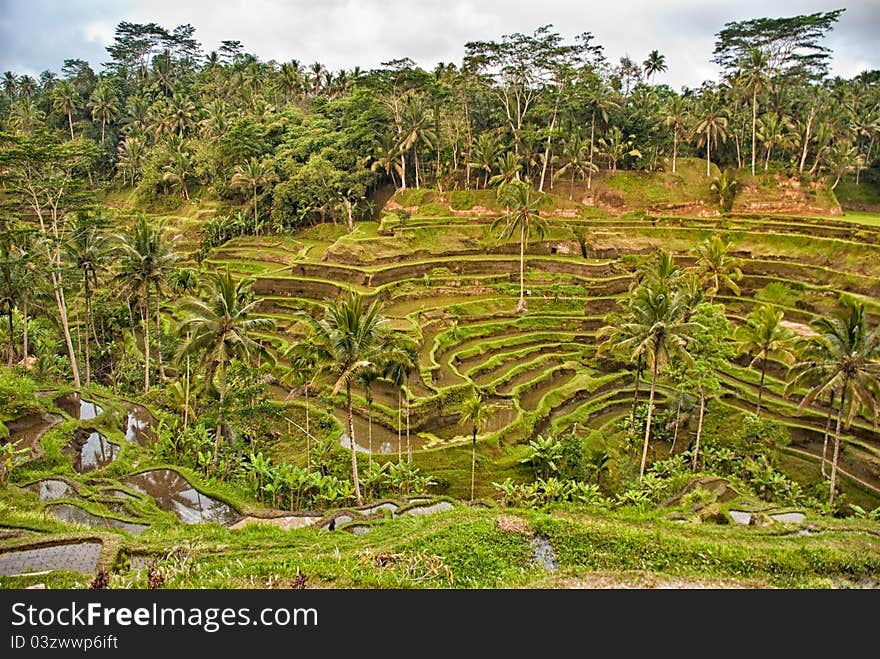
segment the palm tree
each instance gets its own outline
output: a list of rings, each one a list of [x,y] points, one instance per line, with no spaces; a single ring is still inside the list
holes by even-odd
[[[474,391],[473,395],[463,402],[459,424],[471,424],[472,436],[472,444],[471,485],[471,493],[470,500],[474,501],[475,483],[475,455],[477,434],[486,421],[488,416],[488,410],[484,405],[481,397],[478,392]]]
[[[216,430],[213,463],[215,467],[218,461],[225,417],[224,405],[227,386],[226,375],[229,362],[235,358],[250,362],[256,357],[272,362],[272,355],[253,336],[258,332],[274,329],[274,320],[252,315],[261,300],[252,296],[253,279],[243,279],[236,282],[227,268],[224,273],[208,272],[203,279],[203,297],[187,297],[180,303],[181,311],[187,315],[179,328],[180,335],[189,337],[180,348],[181,354],[197,355],[200,364],[206,368],[206,381],[211,382],[218,368],[220,375],[219,398],[220,413]]]
[[[729,245],[716,234],[695,248],[697,258],[693,268],[702,282],[710,284],[705,297],[710,304],[723,286],[729,289],[738,297],[741,291],[736,282],[742,279],[741,260],[728,255]]]
[[[367,403],[368,423],[368,468],[372,469],[372,456],[373,452],[372,435],[372,409],[373,403],[372,388],[374,383],[379,379],[382,374],[380,369],[375,365],[370,366],[359,371],[356,377],[358,384],[363,388],[365,397]]]
[[[642,64],[646,76],[650,81],[658,73],[665,72],[668,68],[665,62],[665,56],[655,49],[651,51]]]
[[[501,154],[501,145],[497,137],[494,133],[488,131],[479,134],[475,139],[472,150],[472,161],[467,164],[468,168],[473,168],[485,171],[484,187],[488,187],[492,169],[496,163]]]
[[[700,112],[701,118],[695,129],[698,139],[698,146],[705,144],[707,165],[706,170],[706,176],[711,177],[711,148],[713,141],[716,146],[720,138],[722,142],[726,141],[728,120],[724,115],[725,111],[716,93],[706,93]]]
[[[570,181],[569,200],[573,198],[574,183],[576,174],[580,174],[582,178],[592,166],[594,172],[599,170],[594,164],[591,164],[588,151],[589,144],[583,136],[578,132],[574,132],[567,138],[563,140],[563,163],[555,173],[553,179],[560,178],[570,171],[571,176]]]
[[[634,135],[625,136],[618,126],[613,126],[608,132],[606,136],[599,138],[598,141],[602,148],[602,153],[608,158],[610,171],[617,171],[618,162],[624,157],[628,155],[642,158],[641,152],[633,147],[634,141]]]
[[[123,179],[123,185],[125,185],[125,173],[129,172],[131,183],[133,186],[139,177],[147,151],[145,138],[140,136],[130,135],[124,141],[120,142],[117,148],[118,159],[117,162],[117,169],[122,173]]]
[[[652,374],[645,433],[640,468],[640,482],[643,481],[649,443],[657,379],[661,366],[670,363],[675,355],[683,354],[691,333],[698,325],[684,320],[687,309],[685,297],[679,292],[653,286],[649,284],[636,289],[630,307],[631,316],[622,328],[618,347],[629,352],[631,361],[643,356],[651,368]]]
[[[799,404],[799,411],[816,399],[835,392],[839,397],[830,481],[829,506],[833,511],[840,445],[841,430],[843,426],[849,427],[855,415],[864,408],[873,418],[877,418],[880,393],[880,327],[868,328],[866,319],[864,303],[856,300],[844,300],[844,308],[827,317],[816,318],[811,325],[818,335],[807,339],[801,360],[792,366],[786,393],[805,383],[809,388]]]
[[[119,256],[114,281],[122,285],[122,292],[130,297],[138,296],[140,300],[144,335],[144,390],[148,393],[150,386],[150,290],[158,285],[170,271],[177,259],[172,245],[164,237],[164,223],[153,228],[143,216],[139,216],[131,229],[127,232],[116,236],[119,248]],[[160,305],[156,304],[157,320]]]
[[[85,373],[86,385],[90,383],[90,349],[91,335],[98,344],[97,335],[95,329],[92,308],[92,293],[98,284],[98,275],[106,269],[112,249],[109,238],[101,233],[97,226],[87,224],[80,218],[72,229],[70,238],[65,245],[65,251],[68,259],[82,274],[86,316],[85,367]]]
[[[418,357],[416,345],[403,335],[394,336],[386,348],[382,356],[381,368],[383,377],[388,379],[397,390],[398,394],[398,461],[402,461],[402,441],[403,393],[406,397],[407,429],[406,433],[408,462],[412,460],[412,454],[409,429],[409,417],[410,409],[409,390],[407,386],[410,375],[417,365]]]
[[[756,149],[758,94],[771,86],[769,54],[759,48],[751,48],[739,64],[739,70],[736,80],[744,89],[752,91],[752,139],[751,170],[752,176],[755,176],[756,160]]]
[[[719,205],[720,210],[725,213],[729,213],[732,209],[734,200],[739,187],[739,181],[736,177],[734,169],[725,169],[717,177],[713,177],[709,186],[710,191]]]
[[[666,109],[663,121],[666,126],[672,128],[673,134],[673,148],[672,173],[676,173],[676,168],[678,149],[681,134],[690,116],[690,112],[684,97],[682,96],[674,96]]]
[[[614,99],[601,78],[596,75],[589,88],[586,103],[590,110],[591,114],[589,155],[590,165],[588,170],[587,189],[591,189],[592,174],[595,169],[594,156],[596,151],[595,146],[595,139],[597,115],[603,123],[607,123],[609,110],[619,108],[620,104]]]
[[[747,316],[745,324],[740,326],[736,333],[740,353],[754,355],[749,366],[754,367],[760,359],[762,366],[755,415],[760,414],[761,405],[767,363],[771,358],[789,362],[793,359],[794,342],[797,335],[781,323],[785,312],[775,309],[770,305],[759,305]]]
[[[300,316],[309,327],[309,339],[314,347],[320,368],[335,378],[333,394],[345,387],[351,457],[351,473],[358,505],[363,503],[359,481],[353,420],[352,398],[351,393],[353,381],[360,370],[384,362],[384,354],[390,344],[390,334],[385,325],[380,302],[376,299],[366,307],[362,296],[352,291],[346,298],[327,301],[324,306],[324,317],[318,321],[304,312]]]
[[[437,141],[437,136],[432,125],[434,120],[432,110],[424,101],[422,97],[414,94],[408,94],[404,99],[402,111],[403,131],[400,142],[401,158],[406,151],[412,149],[413,153],[415,174],[415,183],[417,190],[420,184],[419,146],[424,145],[431,149]]]
[[[531,187],[527,182],[515,181],[500,189],[498,194],[499,200],[508,210],[505,214],[496,219],[492,224],[491,231],[499,231],[499,240],[507,240],[518,231],[520,246],[520,295],[516,308],[517,314],[527,311],[527,305],[525,299],[524,276],[524,261],[525,245],[534,233],[541,239],[548,230],[548,225],[545,219],[540,216],[539,208],[541,199],[532,197]]]
[[[789,118],[775,112],[771,112],[764,115],[759,121],[759,130],[756,137],[761,141],[765,148],[765,153],[764,172],[768,171],[773,148],[778,145],[785,146],[791,143],[792,136],[791,132],[794,128],[794,126]]]
[[[512,152],[506,152],[502,155],[498,156],[495,162],[495,167],[499,172],[487,180],[487,184],[493,186],[497,186],[498,194],[501,194],[501,190],[514,180],[521,181],[522,162],[520,156]]]
[[[57,84],[53,89],[52,94],[53,106],[56,111],[64,113],[67,116],[71,140],[75,139],[72,122],[72,112],[78,108],[79,102],[79,96],[75,86],[70,80],[64,80]]]
[[[186,152],[174,150],[171,155],[170,160],[165,166],[164,180],[180,187],[180,195],[185,201],[189,199],[187,182],[187,178],[192,178],[194,174],[194,170],[192,160]]]
[[[257,197],[257,191],[259,187],[269,182],[274,174],[271,164],[260,161],[256,158],[250,158],[247,162],[242,165],[237,166],[230,183],[231,187],[247,187],[251,188],[253,196],[254,218],[254,235],[258,235],[259,231]]]
[[[107,123],[113,120],[113,119],[119,111],[119,104],[113,89],[105,80],[97,86],[90,99],[92,117],[96,120],[100,120],[101,124],[101,143],[103,144],[105,137],[105,128]]]

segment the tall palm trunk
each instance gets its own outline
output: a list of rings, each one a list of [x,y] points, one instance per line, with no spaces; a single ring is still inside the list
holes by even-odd
[[[678,130],[677,126],[674,130],[673,139],[673,152],[672,169],[672,173],[676,173],[676,168],[678,145],[679,138],[678,135]]]
[[[53,272],[51,277],[53,285],[56,301],[58,308],[69,359],[71,364],[72,373],[75,387],[79,389],[81,384],[78,366],[69,323],[66,302],[62,284],[58,275]]]
[[[189,351],[187,352],[186,359],[185,386],[184,416],[183,425],[184,432],[186,431],[188,426],[189,410],[190,390],[191,368]],[[189,342],[190,334],[188,331],[187,336],[187,343]]]
[[[73,127],[72,122],[72,118],[71,111],[68,109],[67,115],[68,119],[69,126],[70,136],[71,141],[75,139]]]
[[[258,217],[257,194],[257,188],[256,183],[253,186],[253,192],[254,214],[254,236],[258,235]]]
[[[757,87],[753,87],[752,112],[752,138],[751,161],[751,172],[753,177],[755,176],[756,158],[756,131],[757,109]]]
[[[677,435],[678,435],[681,417],[681,411],[684,394],[683,390],[679,392],[677,407],[675,421],[675,428],[673,436],[673,441],[670,450],[670,454],[674,453],[674,449],[677,441]]]
[[[710,167],[711,163],[710,156],[710,131],[707,125],[706,136],[706,146],[707,168],[706,173],[707,177],[711,177],[711,172]]]
[[[642,455],[641,460],[639,482],[643,482],[649,443],[652,417],[657,375],[658,372],[659,360],[655,358],[652,372],[652,376],[648,407],[648,411]]]
[[[398,464],[402,463],[402,388],[398,388],[398,421],[397,425],[398,443]]]
[[[372,470],[372,460],[373,448],[372,439],[372,400],[370,397],[367,402],[368,404],[368,467],[371,472]]]
[[[360,488],[358,473],[358,469],[353,421],[353,414],[351,390],[351,383],[350,380],[346,382],[346,390],[349,436],[350,444],[351,464],[352,478],[355,490],[355,494],[358,506],[362,505],[363,501]]]
[[[473,501],[475,493],[475,452],[476,444],[477,428],[475,425],[473,428],[472,446],[472,450],[471,479],[471,493],[470,500]]]
[[[846,394],[846,388],[848,384],[848,380],[844,380],[836,424],[834,449],[833,454],[830,481],[829,509],[833,511],[839,455],[841,426],[842,424],[842,417],[845,404]]]
[[[408,462],[412,463],[412,450],[410,436],[410,410],[409,391],[407,387],[405,398],[406,420],[406,436],[407,454]]]
[[[590,156],[587,185],[587,189],[591,189],[592,176],[594,165],[594,146],[595,124],[595,110],[593,110],[591,117],[590,147]]]
[[[220,365],[221,377],[219,406],[220,412],[215,433],[215,440],[214,453],[212,461],[213,466],[215,469],[219,461],[220,448],[223,435],[223,427],[225,419],[225,410],[226,378],[227,364],[226,359],[222,359]]]
[[[762,398],[763,393],[767,362],[767,358],[765,357],[762,362],[762,367],[756,408],[755,412],[756,416],[760,414]]]
[[[161,344],[161,337],[162,333],[161,328],[161,315],[160,311],[161,307],[161,302],[158,284],[157,285],[157,302],[155,310],[156,322],[156,339],[157,345],[156,352],[160,378],[164,380],[165,376],[164,365],[162,357]]]
[[[14,356],[15,352],[14,345],[14,332],[13,311],[13,307],[10,305],[7,312],[8,324],[8,356],[7,363],[10,368],[14,365]]]
[[[22,304],[23,326],[23,334],[22,343],[23,351],[22,355],[24,359],[27,359],[29,350],[29,341],[28,318],[28,300],[25,290],[22,293]]]
[[[703,424],[705,408],[705,392],[701,387],[700,394],[700,411],[693,458],[692,465],[692,471],[697,471],[698,457],[700,447],[701,435]]]
[[[517,312],[519,313],[526,310],[524,282],[524,261],[525,239],[525,226],[523,223],[521,226],[520,251],[520,294],[517,306]]]
[[[799,167],[799,173],[803,173],[807,157],[811,132],[812,124],[815,117],[817,109],[815,105],[813,105],[808,116],[803,143],[803,147]]]
[[[546,143],[539,186],[539,192],[544,192],[544,186],[546,174],[548,166],[551,146],[552,134],[555,127],[560,95],[557,95],[555,102],[550,126]]]
[[[144,346],[145,365],[144,374],[144,391],[149,393],[150,385],[150,324],[151,320],[149,310],[149,289],[147,288],[144,295],[143,308]]]
[[[637,361],[637,365],[635,377],[634,398],[633,397],[632,414],[634,419],[640,392],[640,378],[643,367],[643,356],[640,354]]]
[[[826,423],[824,431],[823,448],[821,467],[821,475],[827,478],[826,467],[827,461],[826,457],[827,453],[828,440],[830,435],[830,429],[833,410],[836,395],[835,394],[836,392],[832,390],[830,397],[829,408],[826,420]]]

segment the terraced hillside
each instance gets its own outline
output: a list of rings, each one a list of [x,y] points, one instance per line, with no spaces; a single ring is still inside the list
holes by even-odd
[[[811,320],[836,309],[843,294],[863,299],[871,325],[880,319],[880,226],[843,217],[748,214],[688,216],[642,212],[616,215],[560,198],[546,197],[541,213],[550,226],[543,239],[529,241],[525,257],[527,312],[516,313],[519,284],[519,243],[498,241],[492,223],[502,210],[493,207],[494,191],[471,192],[466,199],[429,190],[407,190],[391,198],[378,221],[358,223],[351,234],[344,225],[319,225],[285,238],[237,238],[210,252],[207,263],[255,279],[255,292],[265,299],[260,310],[277,321],[276,332],[263,337],[280,349],[305,339],[304,327],[295,315],[300,309],[319,314],[322,301],[350,290],[383,302],[387,324],[418,342],[418,364],[400,389],[385,379],[374,383],[369,407],[363,391],[355,388],[355,441],[360,451],[378,456],[413,450],[416,462],[438,479],[438,489],[453,496],[466,496],[469,472],[469,427],[459,423],[462,401],[477,389],[491,408],[490,418],[478,438],[477,493],[494,497],[493,481],[527,478],[528,470],[519,464],[529,439],[571,431],[583,437],[594,450],[608,450],[622,435],[618,424],[631,410],[635,372],[631,364],[596,355],[596,333],[632,283],[635,258],[661,248],[672,252],[681,268],[693,264],[695,247],[714,234],[729,242],[732,255],[743,259],[740,296],[723,289],[718,296],[731,322],[738,325],[758,301],[771,302],[783,310],[790,327],[804,334]],[[782,468],[803,483],[818,483],[828,409],[817,403],[798,411],[799,395],[784,397],[786,365],[770,361],[763,399],[766,417],[782,424],[790,434]],[[850,500],[874,508],[880,500],[880,435],[870,419],[858,417],[844,432],[840,461],[842,485]],[[734,430],[756,403],[759,373],[743,358],[719,374],[724,390],[709,406],[708,419],[719,437]],[[325,431],[334,438],[342,436],[343,398],[326,390],[312,404],[312,414],[325,419]],[[686,448],[695,433],[686,427],[675,448],[662,440],[652,447],[652,459]],[[677,391],[662,377],[658,387],[659,409],[669,411]],[[286,451],[305,445],[305,435],[293,429]],[[300,389],[291,395],[295,405],[307,405]],[[288,397],[288,390],[277,388],[278,397]]]

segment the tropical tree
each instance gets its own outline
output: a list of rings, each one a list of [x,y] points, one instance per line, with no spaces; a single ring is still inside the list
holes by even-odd
[[[557,179],[570,173],[570,180],[569,199],[573,199],[574,184],[576,175],[585,176],[590,168],[594,167],[594,172],[599,170],[590,161],[588,150],[589,144],[579,132],[575,132],[563,140],[562,163],[552,178]]]
[[[672,173],[676,173],[678,149],[681,136],[690,117],[690,111],[684,97],[676,95],[671,100],[665,111],[663,122],[666,126],[672,129],[673,135],[673,144]]]
[[[706,145],[706,176],[711,177],[711,145],[717,145],[719,141],[726,142],[728,121],[725,115],[725,109],[721,104],[717,94],[709,92],[704,98],[699,111],[699,120],[695,128],[695,132],[697,136],[698,146]]]
[[[626,350],[632,362],[643,356],[652,372],[645,432],[640,468],[639,481],[643,481],[650,437],[657,378],[662,366],[670,364],[676,356],[688,357],[684,349],[698,324],[684,320],[687,309],[685,297],[679,292],[655,286],[650,283],[635,290],[630,307],[631,316],[622,329],[617,344],[619,349]]]
[[[493,167],[501,155],[502,148],[500,142],[497,137],[493,132],[486,131],[477,135],[471,150],[472,162],[468,163],[467,167],[485,171],[484,183],[483,187],[488,187],[491,174]]]
[[[786,394],[805,384],[808,388],[799,405],[799,411],[816,399],[835,392],[839,399],[830,480],[829,506],[833,511],[840,446],[841,429],[849,426],[856,414],[865,409],[876,421],[880,396],[880,327],[868,327],[864,303],[858,300],[844,299],[842,308],[829,316],[816,318],[810,325],[818,334],[805,340],[801,357],[790,369]]]
[[[732,210],[735,197],[739,189],[739,181],[736,177],[735,172],[731,169],[725,169],[717,177],[713,177],[709,186],[710,191],[719,205],[720,210],[725,213],[729,213]]]
[[[271,164],[261,161],[256,158],[250,158],[247,162],[242,165],[237,166],[230,183],[231,187],[246,187],[252,190],[254,217],[254,235],[259,235],[258,209],[257,202],[257,192],[259,187],[271,181],[274,175],[274,171]]]
[[[91,113],[93,118],[101,122],[101,136],[100,140],[103,145],[105,138],[105,132],[106,124],[113,120],[119,111],[119,104],[115,93],[110,84],[105,81],[97,86],[90,99]]]
[[[742,279],[741,260],[729,255],[729,244],[716,234],[715,234],[695,248],[696,259],[693,269],[704,284],[708,284],[706,295],[707,301],[711,303],[721,288],[729,288],[735,295],[740,296],[740,289],[736,282]]]
[[[641,63],[646,76],[650,81],[658,73],[665,72],[668,68],[665,62],[665,56],[655,49],[650,52],[646,59]]]
[[[751,174],[755,177],[756,165],[757,117],[758,101],[758,94],[769,88],[771,84],[770,57],[762,48],[754,47],[749,50],[745,57],[741,60],[738,73],[736,77],[736,82],[752,94],[752,129]]]
[[[406,428],[407,451],[408,461],[412,461],[412,454],[410,441],[409,416],[410,411],[409,392],[407,385],[410,375],[417,365],[418,356],[416,346],[411,340],[402,335],[395,335],[383,352],[381,366],[383,377],[389,380],[398,391],[398,462],[402,461],[402,432],[403,410],[403,398],[405,393],[406,399],[405,403],[407,418]]]
[[[794,343],[797,336],[793,331],[782,324],[784,312],[765,303],[754,308],[747,317],[745,324],[741,325],[735,333],[739,352],[752,356],[749,366],[754,367],[760,360],[761,364],[761,373],[756,406],[756,416],[760,413],[767,364],[770,359],[775,359],[790,363],[794,357]]]
[[[75,139],[72,120],[72,113],[78,109],[80,100],[79,95],[75,86],[70,80],[64,80],[59,83],[53,88],[52,97],[53,109],[66,115],[68,122],[71,140]]]
[[[157,287],[172,269],[177,260],[177,256],[170,241],[165,238],[164,222],[153,227],[144,216],[139,216],[130,230],[116,236],[119,255],[114,281],[121,286],[120,292],[130,299],[135,296],[139,297],[142,316],[144,355],[144,391],[148,392],[150,388],[150,303],[151,289]],[[157,320],[159,312],[159,303],[156,307]]]
[[[98,285],[99,274],[107,269],[112,251],[112,246],[109,238],[101,232],[97,225],[91,224],[81,216],[71,231],[71,236],[65,245],[65,253],[67,258],[79,271],[82,277],[86,317],[86,335],[84,343],[85,378],[87,386],[90,382],[91,367],[90,362],[90,345],[92,336],[98,344],[92,309],[92,293]]]
[[[184,151],[174,150],[170,155],[169,161],[165,166],[165,171],[162,179],[180,187],[180,196],[187,201],[189,197],[187,182],[187,178],[193,178],[194,174],[194,169],[191,157]]]
[[[356,378],[359,385],[362,387],[367,404],[368,426],[368,468],[372,469],[372,457],[373,453],[372,432],[373,384],[381,377],[382,373],[378,365],[373,364],[369,367],[361,369],[357,374]]]
[[[471,491],[470,500],[474,501],[475,483],[476,437],[479,431],[485,423],[488,416],[488,412],[479,393],[475,390],[473,395],[463,402],[459,423],[463,425],[470,424],[472,433],[471,470]]]
[[[180,306],[185,318],[178,328],[181,337],[187,337],[180,349],[181,354],[197,355],[198,363],[206,369],[206,382],[212,382],[215,374],[219,369],[219,412],[215,438],[213,465],[217,465],[225,420],[225,400],[227,392],[227,369],[232,358],[251,363],[256,358],[270,362],[274,361],[272,356],[255,337],[260,332],[274,329],[274,321],[268,318],[255,316],[254,312],[261,301],[252,294],[253,279],[243,279],[236,282],[227,268],[223,273],[207,272],[202,279],[202,295],[198,297],[188,297],[181,301]]]
[[[322,318],[317,320],[304,312],[300,316],[309,329],[309,339],[314,348],[319,367],[334,378],[333,394],[345,387],[348,421],[348,433],[350,441],[352,480],[358,505],[363,503],[358,474],[351,391],[355,378],[360,370],[382,363],[391,342],[391,335],[385,324],[380,301],[375,300],[367,306],[362,296],[352,291],[344,298],[326,301]]]
[[[548,229],[548,225],[545,219],[540,216],[540,197],[533,197],[531,187],[527,182],[514,181],[499,190],[498,200],[509,210],[493,222],[491,229],[499,234],[499,240],[506,240],[519,232],[520,254],[520,294],[516,309],[517,314],[527,311],[527,304],[525,298],[524,273],[524,262],[525,246],[533,234],[542,239]]]

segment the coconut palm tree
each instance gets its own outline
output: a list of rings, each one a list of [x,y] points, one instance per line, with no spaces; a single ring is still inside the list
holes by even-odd
[[[398,461],[402,461],[402,435],[403,397],[404,393],[406,397],[405,405],[407,417],[407,429],[406,433],[408,462],[412,460],[412,454],[409,430],[409,415],[410,411],[409,390],[407,386],[410,375],[417,366],[418,355],[416,345],[409,339],[402,335],[394,336],[384,352],[381,364],[382,376],[390,381],[398,392]]]
[[[258,359],[273,362],[273,357],[255,337],[258,332],[274,329],[274,321],[268,318],[255,316],[254,313],[261,300],[252,295],[253,279],[243,279],[236,282],[227,268],[224,273],[207,272],[202,280],[202,297],[188,297],[181,301],[180,308],[186,317],[179,327],[179,335],[188,337],[180,348],[181,354],[197,355],[198,363],[206,369],[206,382],[212,382],[215,373],[219,370],[219,414],[215,437],[213,464],[218,462],[225,418],[224,404],[227,391],[227,368],[231,360],[236,358],[248,362]]]
[[[472,162],[467,163],[469,168],[483,170],[485,174],[483,187],[488,187],[492,170],[501,155],[502,147],[496,135],[491,132],[487,131],[477,135],[472,148]]]
[[[184,200],[189,200],[187,178],[194,178],[194,169],[192,161],[190,157],[186,152],[176,150],[171,153],[169,162],[165,166],[165,171],[162,179],[180,187],[180,195]]]
[[[711,147],[713,143],[717,146],[719,141],[726,142],[728,121],[723,107],[717,94],[708,91],[699,110],[699,121],[694,129],[698,139],[698,146],[706,145],[706,176],[711,177]]]
[[[463,402],[459,423],[463,425],[470,424],[472,433],[471,488],[470,500],[474,501],[475,483],[475,463],[476,439],[479,431],[485,423],[488,417],[487,410],[479,393],[475,391],[472,396]]]
[[[814,400],[835,392],[839,396],[830,481],[829,506],[833,511],[842,427],[848,427],[858,412],[865,409],[876,421],[880,396],[880,327],[869,328],[866,321],[864,303],[856,300],[844,300],[844,308],[827,317],[816,318],[810,325],[819,335],[806,339],[801,359],[791,367],[786,394],[805,384],[809,388],[799,404],[799,411]]]
[[[380,368],[374,364],[369,367],[361,369],[357,374],[356,379],[359,385],[363,388],[365,397],[367,404],[368,426],[368,468],[372,470],[372,456],[373,452],[372,435],[372,409],[373,403],[372,388],[374,384],[382,375]]]
[[[140,300],[144,338],[144,390],[148,393],[150,386],[150,290],[158,285],[172,269],[177,259],[172,243],[164,237],[164,222],[154,227],[143,216],[139,216],[130,230],[116,236],[119,250],[116,273],[113,280],[121,286],[120,292],[130,298],[137,296]],[[159,304],[156,308],[157,319],[159,312]]]
[[[68,80],[64,80],[59,83],[53,88],[52,95],[52,103],[55,110],[66,115],[68,122],[71,140],[75,139],[72,121],[72,114],[79,106],[80,99],[76,88],[72,82]]]
[[[498,197],[500,202],[508,209],[506,213],[495,220],[492,225],[491,231],[499,231],[499,240],[506,240],[519,232],[520,254],[520,294],[516,309],[517,313],[523,313],[528,309],[525,299],[524,276],[524,256],[526,244],[534,234],[542,238],[548,230],[548,225],[546,220],[539,215],[540,197],[533,197],[531,187],[528,183],[520,181],[513,181],[499,190]]]
[[[657,378],[662,366],[670,364],[676,356],[686,356],[685,348],[694,329],[700,325],[684,320],[687,309],[685,296],[678,291],[671,291],[650,284],[637,288],[630,304],[630,314],[621,330],[617,344],[618,348],[628,352],[632,361],[643,356],[652,372],[644,441],[640,466],[640,482],[643,480],[650,437]]]
[[[645,74],[649,81],[658,73],[665,72],[668,68],[665,62],[665,56],[655,49],[650,52],[647,58],[643,61],[642,66]]]
[[[80,217],[72,228],[70,238],[65,245],[66,258],[79,270],[82,277],[86,316],[85,365],[85,375],[86,385],[90,383],[90,350],[91,336],[98,342],[94,324],[92,306],[92,292],[98,285],[99,274],[107,269],[113,248],[108,237],[102,234],[96,225],[87,223]]]
[[[762,365],[755,415],[760,413],[767,363],[771,358],[790,363],[794,357],[794,343],[797,335],[782,324],[784,312],[766,304],[756,307],[747,316],[745,324],[740,326],[735,333],[739,352],[753,356],[749,365],[753,367],[760,361]]]
[[[553,179],[558,179],[570,172],[570,179],[569,200],[573,198],[574,183],[576,175],[584,177],[592,165],[594,172],[599,170],[595,165],[591,164],[588,151],[589,143],[579,132],[574,132],[563,140],[562,159],[562,164],[553,175]]]
[[[707,301],[711,303],[722,287],[730,289],[735,295],[739,296],[741,291],[736,282],[742,279],[741,260],[728,254],[729,244],[716,234],[706,240],[695,249],[696,261],[692,269],[704,284],[709,284],[706,294]]]
[[[271,164],[261,161],[256,158],[250,158],[247,162],[236,167],[235,172],[230,183],[230,187],[247,187],[252,190],[254,214],[254,235],[259,235],[258,209],[257,202],[257,192],[259,187],[269,182],[275,174]]]
[[[108,82],[104,81],[97,86],[90,99],[91,112],[93,119],[101,121],[101,136],[100,140],[103,145],[105,137],[105,128],[107,123],[113,120],[119,111],[119,104],[116,95]]]
[[[322,318],[316,320],[304,312],[300,316],[309,329],[309,340],[313,345],[320,369],[334,378],[333,394],[345,387],[351,457],[351,470],[356,499],[359,505],[363,503],[358,474],[351,391],[354,380],[360,370],[382,363],[391,342],[391,335],[385,324],[380,301],[375,300],[366,306],[362,296],[352,291],[344,298],[326,301]]]
[[[678,147],[681,137],[690,118],[690,111],[687,102],[683,96],[674,96],[670,101],[665,111],[663,123],[673,131],[673,144],[672,173],[676,173]]]
[[[756,162],[757,120],[758,98],[759,93],[769,88],[771,84],[771,74],[769,54],[757,47],[749,50],[746,55],[739,63],[739,69],[736,79],[736,83],[746,90],[752,92],[752,141],[751,164],[751,174],[755,177]]]
[[[434,120],[433,112],[430,107],[421,96],[412,93],[405,96],[402,111],[403,131],[400,142],[401,155],[411,149],[413,153],[415,176],[415,185],[418,190],[420,186],[419,148],[423,145],[431,149],[437,141],[437,135],[433,127]]]

